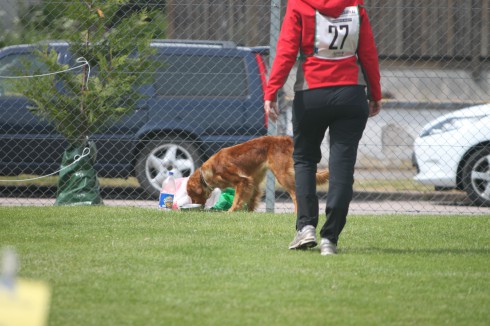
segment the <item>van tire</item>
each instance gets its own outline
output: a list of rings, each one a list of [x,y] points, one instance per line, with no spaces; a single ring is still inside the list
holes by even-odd
[[[170,171],[174,173],[175,178],[189,177],[202,163],[199,153],[192,140],[185,140],[179,137],[168,136],[147,141],[142,150],[138,156],[135,168],[135,173],[142,190],[152,198],[158,198],[163,181]]]

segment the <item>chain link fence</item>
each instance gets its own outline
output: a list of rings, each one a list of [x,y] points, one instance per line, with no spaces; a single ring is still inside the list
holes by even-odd
[[[12,77],[54,72],[41,64],[37,66],[31,47],[18,44],[37,44],[41,41],[58,40],[49,44],[58,51],[58,61],[68,67],[79,66],[64,41],[67,32],[82,24],[67,13],[76,3],[91,7],[92,14],[107,20],[107,32],[121,28],[125,17],[148,10],[159,13],[149,21],[154,31],[156,58],[161,64],[140,73],[153,75],[152,83],[141,88],[145,96],[132,112],[89,137],[97,147],[96,169],[105,204],[157,207],[156,194],[166,172],[172,170],[180,177],[187,177],[218,149],[272,132],[264,118],[262,96],[265,75],[274,50],[287,1],[229,0],[205,1],[201,0],[129,1],[113,12],[103,12],[97,5],[108,1],[0,0],[0,20],[3,25],[0,34],[0,123],[0,205],[53,205],[57,190],[57,173],[68,142],[56,132],[52,122],[41,119],[29,108],[33,103],[16,91]],[[364,0],[378,45],[384,102],[382,113],[369,120],[359,148],[351,213],[429,212],[490,214],[490,151],[489,32],[490,0],[445,1],[427,0]],[[269,178],[260,211],[293,212],[292,200]],[[294,68],[280,98],[281,115],[273,133],[291,135],[291,107],[295,74]],[[320,166],[328,167],[328,137],[325,138]],[[324,206],[329,185],[318,187],[320,201]],[[30,71],[19,69],[28,61]],[[93,76],[97,76],[97,67],[93,67]],[[83,67],[73,70],[80,73]]]

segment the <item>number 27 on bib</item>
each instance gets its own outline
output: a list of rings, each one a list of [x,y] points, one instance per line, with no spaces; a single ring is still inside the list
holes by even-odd
[[[334,60],[344,59],[356,55],[359,37],[360,24],[359,11],[357,6],[350,7],[346,7],[340,16],[335,18],[322,15],[317,10],[316,15],[315,48],[315,52],[314,56],[320,58]]]

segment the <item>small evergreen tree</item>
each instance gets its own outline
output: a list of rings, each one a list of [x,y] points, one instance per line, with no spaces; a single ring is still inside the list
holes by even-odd
[[[52,123],[58,132],[67,139],[69,146],[63,158],[62,167],[76,163],[76,155],[80,156],[87,147],[95,151],[93,144],[87,144],[87,139],[98,130],[108,124],[118,120],[133,110],[143,95],[138,90],[138,86],[150,82],[151,74],[146,73],[152,64],[150,42],[153,37],[152,28],[152,12],[144,10],[123,18],[115,24],[115,18],[118,10],[127,0],[82,0],[69,2],[66,19],[71,21],[70,27],[69,49],[74,58],[84,58],[73,64],[84,66],[72,72],[22,80],[16,84],[17,90],[29,98],[36,104],[34,113]],[[60,201],[60,196],[66,187],[74,190],[77,176],[84,175],[70,167],[70,175],[65,176],[62,171],[58,185],[57,204],[87,203],[96,204],[101,203],[95,171],[88,173],[92,187],[88,190],[94,198],[89,200],[77,193]],[[36,53],[51,72],[66,70],[70,67],[58,63],[56,51],[45,46]],[[79,164],[93,170],[94,156]]]

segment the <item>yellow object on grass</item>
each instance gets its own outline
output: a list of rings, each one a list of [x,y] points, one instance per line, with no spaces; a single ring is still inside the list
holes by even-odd
[[[50,293],[49,287],[45,282],[20,279],[16,279],[15,283],[10,286],[0,283],[0,326],[40,326],[47,325],[49,311]]]

